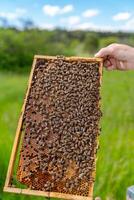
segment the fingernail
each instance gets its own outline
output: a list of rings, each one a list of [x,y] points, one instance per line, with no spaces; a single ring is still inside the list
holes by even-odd
[[[99,53],[97,53],[93,56],[98,57],[99,55]]]

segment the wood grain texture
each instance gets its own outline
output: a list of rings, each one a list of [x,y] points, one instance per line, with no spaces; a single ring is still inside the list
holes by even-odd
[[[6,178],[5,183],[5,187],[7,187],[11,184],[10,183],[12,176],[14,166],[17,152],[18,148],[21,135],[21,131],[23,116],[25,108],[25,106],[29,92],[30,88],[30,86],[33,74],[36,60],[36,59],[35,57],[33,63],[32,68],[29,79],[28,84],[27,90],[23,105],[21,111],[20,117],[19,118],[18,125],[16,131],[16,133],[13,146],[10,159],[8,169]]]

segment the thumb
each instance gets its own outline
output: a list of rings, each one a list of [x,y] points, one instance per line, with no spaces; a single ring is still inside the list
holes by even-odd
[[[113,56],[114,53],[113,48],[112,49],[109,45],[108,47],[103,48],[95,54],[95,57],[100,57]]]

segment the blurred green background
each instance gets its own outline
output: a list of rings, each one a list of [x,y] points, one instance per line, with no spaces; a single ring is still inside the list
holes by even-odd
[[[26,90],[28,78],[32,63],[33,57],[36,54],[75,56],[92,56],[99,49],[111,43],[116,42],[134,45],[134,34],[118,32],[117,33],[105,32],[73,31],[68,31],[56,29],[52,31],[44,30],[39,30],[36,28],[30,28],[26,27],[22,32],[14,28],[0,28],[0,200],[25,200],[28,198],[32,200],[46,198],[33,197],[29,197],[22,195],[10,194],[2,192],[13,142],[17,125],[18,119],[23,101]],[[101,94],[102,98],[101,104],[102,104],[103,117],[101,122],[102,130],[100,137],[100,148],[98,152],[97,168],[97,172],[94,192],[94,196],[98,196],[102,197],[102,200],[126,200],[126,188],[134,183],[133,173],[134,175],[134,71],[122,72],[115,71],[111,72],[108,72],[104,70]]]

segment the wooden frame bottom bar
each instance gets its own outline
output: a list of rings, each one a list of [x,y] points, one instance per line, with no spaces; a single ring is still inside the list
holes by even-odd
[[[58,198],[62,199],[61,198],[69,200],[92,200],[94,199],[90,196],[89,198],[89,196],[87,197],[75,195],[62,193],[52,192],[47,192],[35,190],[27,189],[14,188],[10,187],[4,187],[4,192],[6,192],[20,194],[30,195],[39,196],[53,198]]]

